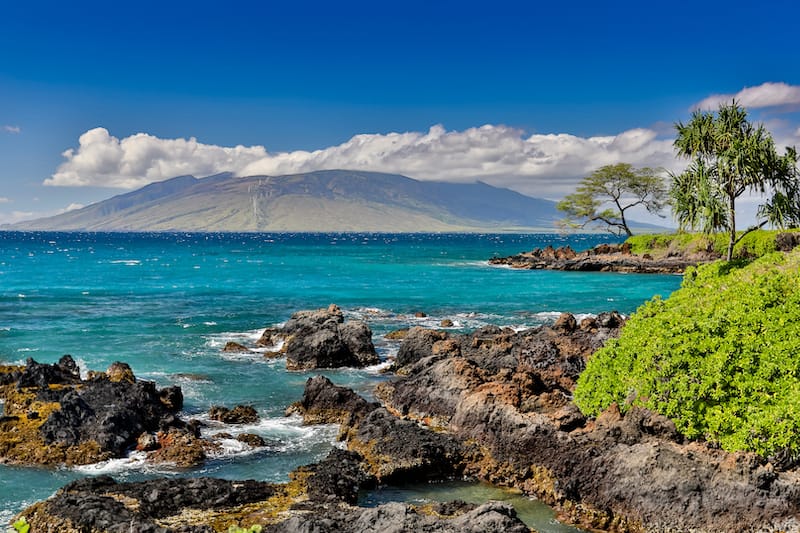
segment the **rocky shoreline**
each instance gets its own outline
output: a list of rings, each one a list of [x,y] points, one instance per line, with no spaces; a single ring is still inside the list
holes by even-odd
[[[553,506],[565,521],[600,531],[657,532],[800,531],[800,470],[784,470],[752,454],[724,452],[700,442],[685,442],[668,419],[636,407],[623,416],[613,407],[594,419],[585,418],[571,400],[575,383],[592,353],[619,332],[625,319],[614,312],[579,321],[565,313],[554,324],[524,331],[488,326],[465,335],[416,327],[405,333],[392,368],[395,377],[378,385],[374,403],[320,375],[308,380],[302,398],[286,411],[301,416],[306,424],[339,423],[342,449],[335,448],[324,461],[294,470],[289,483],[170,478],[138,483],[119,483],[108,477],[80,479],[21,513],[35,531],[124,531],[195,532],[224,531],[230,526],[263,525],[265,531],[529,531],[508,505],[492,502],[478,506],[459,503],[416,506],[398,503],[368,508],[357,507],[357,492],[381,484],[430,481],[467,477],[521,490]],[[54,366],[30,362],[23,368],[0,367],[0,383],[6,410],[0,430],[5,439],[22,420],[28,423],[27,435],[48,453],[32,454],[33,458],[47,456],[54,445],[69,449],[63,439],[72,438],[76,447],[99,446],[92,460],[137,444],[133,430],[114,447],[95,430],[99,418],[59,415],[75,396],[91,407],[90,399],[106,390],[148,391],[137,396],[153,417],[137,422],[145,434],[194,435],[193,423],[178,419],[180,389],[159,389],[136,380],[125,364],[81,380],[70,357]],[[310,321],[329,331],[316,338],[330,339],[330,309],[307,313],[321,318]],[[247,408],[215,410],[220,420],[251,416]],[[20,460],[13,446],[0,449],[5,460]],[[337,342],[315,343],[325,351]],[[57,462],[70,464],[64,451]],[[116,397],[122,410],[132,407]]]
[[[573,271],[644,273],[669,274],[683,273],[687,267],[694,266],[719,259],[719,255],[710,251],[698,252],[687,255],[681,254],[656,258],[647,254],[639,255],[632,253],[630,245],[624,243],[619,245],[603,244],[581,252],[576,252],[569,246],[555,248],[549,246],[507,257],[494,257],[489,259],[490,265],[506,266],[517,269],[537,270],[541,269]]]

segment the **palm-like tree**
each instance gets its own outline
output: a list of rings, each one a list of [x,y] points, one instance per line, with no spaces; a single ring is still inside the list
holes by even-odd
[[[676,123],[677,135],[674,145],[679,155],[692,160],[688,168],[682,173],[674,176],[670,192],[674,212],[682,228],[699,229],[705,233],[726,230],[729,236],[727,259],[731,260],[734,246],[745,234],[769,223],[781,227],[797,225],[800,221],[800,188],[798,184],[797,155],[794,148],[788,148],[783,156],[778,155],[771,136],[762,125],[753,125],[747,119],[747,111],[733,102],[719,106],[718,113],[695,111],[687,124]],[[771,190],[774,194],[759,210],[760,222],[737,237],[735,201],[746,192],[764,193]]]

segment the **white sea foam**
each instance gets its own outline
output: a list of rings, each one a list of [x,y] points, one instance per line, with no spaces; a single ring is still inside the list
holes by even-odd
[[[93,475],[112,474],[131,470],[152,471],[158,470],[153,464],[146,461],[147,453],[140,451],[131,451],[127,457],[107,460],[92,464],[72,467],[74,470],[89,475]]]
[[[202,430],[202,436],[208,438],[220,433],[226,433],[232,435],[234,439],[217,439],[222,448],[209,454],[216,458],[244,455],[261,452],[264,448],[255,448],[236,440],[237,436],[244,433],[256,434],[267,441],[267,449],[280,453],[292,451],[302,451],[322,442],[333,442],[338,434],[338,425],[325,425],[304,426],[301,417],[297,416],[283,417],[265,417],[252,424],[226,424],[210,419],[207,412],[193,417],[202,422],[205,426]]]
[[[113,260],[107,261],[111,264],[120,264],[128,266],[137,266],[141,264],[141,260],[135,259],[124,259],[120,260]]]

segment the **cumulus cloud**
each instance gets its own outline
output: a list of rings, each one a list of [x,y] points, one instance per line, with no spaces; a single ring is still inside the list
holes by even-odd
[[[93,128],[79,137],[79,148],[67,150],[61,154],[66,160],[49,179],[45,180],[44,185],[77,186],[99,186],[132,189],[157,181],[184,174],[209,175],[242,167],[267,155],[264,147],[222,147],[199,143],[195,138],[185,139],[163,139],[144,133],[140,133],[121,139],[111,136],[105,128]]]
[[[767,82],[757,86],[746,87],[734,94],[718,94],[712,95],[695,104],[691,109],[710,110],[717,110],[720,104],[731,102],[734,98],[742,107],[753,109],[800,104],[800,86],[787,84],[783,82]]]
[[[13,125],[4,125],[2,128],[5,132],[13,134],[18,134],[21,132],[21,128],[19,126]]]
[[[671,140],[660,138],[655,130],[639,128],[608,136],[582,137],[566,134],[526,134],[521,130],[501,125],[486,125],[459,131],[449,131],[437,124],[425,132],[416,132],[356,135],[344,143],[319,150],[269,153],[264,146],[224,147],[200,143],[195,139],[162,139],[142,132],[119,140],[103,128],[95,128],[81,135],[78,148],[63,152],[65,160],[44,184],[63,186],[102,186],[129,189],[183,174],[202,176],[228,171],[240,176],[261,175],[281,175],[327,169],[344,169],[398,173],[418,179],[468,182],[478,180],[541,196],[559,196],[571,190],[580,178],[600,166],[624,161],[634,165],[672,168],[676,164]]]

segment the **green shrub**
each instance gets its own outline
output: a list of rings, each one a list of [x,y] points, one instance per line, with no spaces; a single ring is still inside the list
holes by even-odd
[[[726,254],[728,243],[728,235],[720,233],[709,235],[705,235],[697,233],[681,233],[668,234],[648,234],[629,237],[626,242],[630,244],[633,253],[640,255],[647,253],[656,257],[662,256],[668,253],[692,253],[711,249],[721,256]],[[740,242],[734,247],[734,258],[756,258],[775,251],[776,247],[775,238],[780,230],[758,230],[746,234]]]
[[[789,254],[771,253],[749,264],[742,261],[712,263],[687,271],[681,288],[665,300],[657,297],[643,305],[626,324],[619,339],[613,340],[593,355],[579,380],[574,399],[584,413],[595,415],[616,401],[624,412],[632,405],[641,405],[663,414],[672,419],[682,434],[691,439],[701,438],[718,443],[727,451],[750,450],[765,456],[779,452],[800,453],[800,249]],[[762,246],[762,240],[755,240],[752,246]]]

